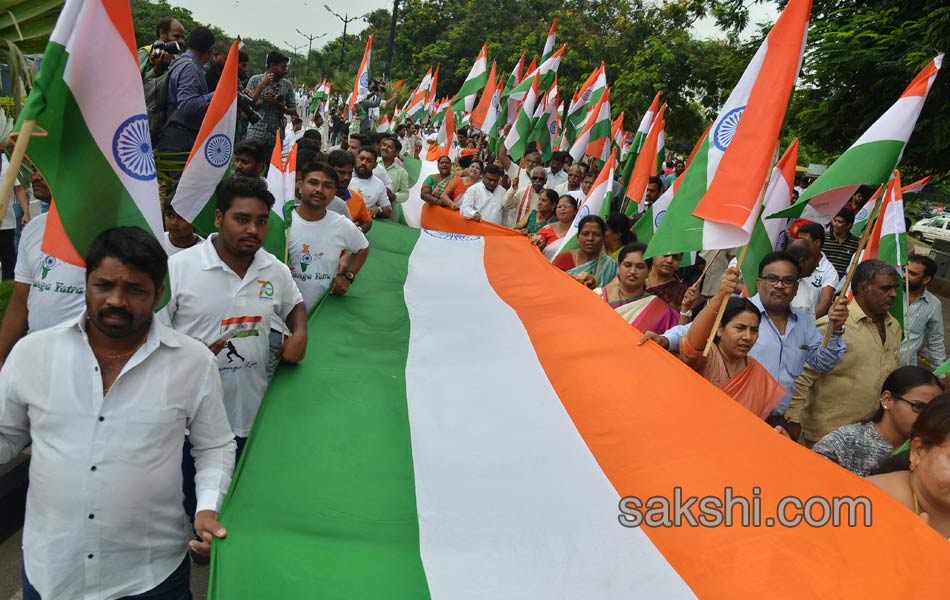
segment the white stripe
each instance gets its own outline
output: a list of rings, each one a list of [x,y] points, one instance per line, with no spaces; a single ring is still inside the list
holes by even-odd
[[[624,529],[617,521],[619,495],[599,467],[545,375],[527,333],[515,312],[493,291],[485,273],[482,238],[459,241],[441,240],[423,232],[410,258],[404,296],[411,323],[406,380],[420,538],[420,552],[431,597],[435,600],[629,598],[694,598],[690,590],[641,529]]]
[[[213,138],[216,146],[223,143],[216,135],[225,135],[230,149],[229,153],[233,155],[237,107],[236,98],[222,119],[218,121],[208,136],[203,140],[198,152],[193,156],[182,173],[172,203],[174,210],[184,219],[190,222],[198,215],[208,202],[231,163],[231,157],[215,166],[208,159],[208,144]]]
[[[911,96],[900,98],[876,121],[871,125],[850,148],[871,142],[895,140],[907,142],[914,129],[925,100],[925,96]]]
[[[425,203],[421,198],[421,191],[424,180],[427,176],[438,172],[437,161],[428,161],[423,158],[419,176],[414,186],[410,188],[407,200],[402,204],[403,212],[407,225],[416,228],[421,228],[421,215],[422,209]]]
[[[78,18],[80,10],[83,6],[84,0],[66,0],[52,32],[50,36],[50,42],[57,43],[65,47],[74,28]]]
[[[86,0],[83,4],[76,25],[70,33],[66,48],[69,55],[64,72],[64,79],[80,109],[87,128],[117,177],[127,190],[157,238],[163,231],[162,217],[158,199],[158,188],[153,159],[150,169],[152,176],[144,181],[130,176],[120,168],[113,153],[113,138],[128,119],[146,114],[143,88],[137,62],[99,0]],[[142,158],[152,153],[146,119],[142,143],[149,145]]]

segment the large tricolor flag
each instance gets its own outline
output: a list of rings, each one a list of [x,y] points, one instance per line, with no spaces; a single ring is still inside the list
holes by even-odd
[[[745,257],[741,268],[749,298],[757,293],[758,267],[762,258],[778,248],[787,223],[784,219],[769,219],[765,217],[789,206],[791,202],[791,194],[794,188],[794,182],[798,153],[798,139],[795,137],[773,169],[763,201],[763,207],[752,231]]]
[[[872,259],[878,259],[895,267],[903,278],[903,267],[907,265],[908,259],[907,239],[903,197],[899,171],[895,170],[884,194],[880,212],[869,235],[867,244],[857,262]],[[905,299],[903,291],[904,285],[899,281],[897,296],[894,300],[890,312],[906,330],[905,315]]]
[[[802,217],[824,223],[829,222],[861,185],[880,185],[886,182],[898,164],[942,63],[943,53],[937,55],[911,82],[897,101],[876,121],[817,179],[801,195],[797,203],[778,215],[785,217]]]
[[[546,39],[542,54],[542,63],[553,55],[556,40],[557,24],[557,17],[555,17],[553,21]]]
[[[565,235],[561,240],[558,249],[552,256],[552,263],[560,254],[578,248],[577,236],[580,220],[589,215],[599,215],[605,222],[611,213],[611,192],[613,184],[616,161],[616,154],[612,152],[609,158],[600,172],[585,199],[580,206],[573,222]]]
[[[191,223],[206,236],[215,230],[215,188],[222,178],[230,174],[237,118],[237,77],[239,40],[235,40],[232,44],[220,79],[187,162],[179,180],[172,202],[172,207],[182,218]]]
[[[356,103],[369,95],[369,83],[370,77],[369,73],[371,60],[371,54],[373,38],[372,33],[368,38],[361,63],[355,79],[353,89],[348,106],[350,111],[352,111]]]
[[[656,158],[660,135],[664,128],[666,104],[662,104],[652,126],[642,145],[643,152],[636,156],[634,167],[626,187],[625,194],[626,200],[624,213],[630,218],[639,211],[639,207],[645,198],[647,187],[650,177],[656,176],[658,172]]]
[[[452,104],[452,110],[459,111],[472,112],[478,91],[485,87],[488,80],[487,57],[487,46],[483,45],[470,71],[456,96],[457,100]]]
[[[30,141],[27,156],[43,172],[55,199],[42,245],[44,252],[81,267],[88,245],[103,230],[118,226],[138,226],[160,238],[163,231],[153,150],[137,58],[137,52],[129,2],[120,0],[66,0],[51,34],[37,78],[13,131],[18,133],[26,120],[34,120],[38,131]]]
[[[510,93],[511,98],[519,97],[523,98],[533,84],[533,78],[537,76],[540,89],[545,93],[553,83],[557,74],[563,53],[566,49],[567,44],[565,44],[554,53],[540,65],[534,69],[530,69],[524,79]]]
[[[377,222],[368,234],[373,251],[345,298],[330,296],[309,319],[312,348],[299,368],[276,370],[220,515],[229,536],[214,543],[210,580],[210,600],[331,597],[398,600],[661,599],[905,598],[943,600],[950,582],[950,545],[920,518],[876,487],[784,437],[656,345],[637,346],[640,336],[600,298],[551,265],[521,237],[450,235]],[[625,497],[629,511],[634,497],[656,509],[654,526],[623,527],[619,505]],[[686,508],[679,527],[660,526],[676,496]],[[726,495],[730,524],[716,523],[715,499]],[[848,501],[855,501],[855,526],[848,526]],[[368,347],[375,348],[372,370],[364,367]],[[774,521],[783,507],[790,523]],[[446,306],[466,308],[464,318]]]
[[[763,189],[767,184],[777,147],[778,135],[792,89],[799,70],[805,44],[811,0],[790,0],[754,56],[724,105],[699,151],[677,194],[678,200],[670,208],[650,245],[649,256],[707,249],[734,248],[747,243],[760,209]]]

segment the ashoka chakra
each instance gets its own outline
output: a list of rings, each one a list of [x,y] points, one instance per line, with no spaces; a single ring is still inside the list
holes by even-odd
[[[745,106],[741,106],[730,111],[721,119],[714,132],[713,139],[715,146],[721,151],[725,151],[731,142],[743,113]]]
[[[127,175],[135,179],[145,181],[156,178],[155,160],[150,136],[148,120],[145,114],[139,114],[129,118],[118,127],[114,135],[112,146],[113,156],[120,169]]]
[[[232,144],[227,135],[223,134],[217,134],[209,138],[205,146],[205,156],[207,160],[212,166],[220,168],[228,164],[231,158]]]

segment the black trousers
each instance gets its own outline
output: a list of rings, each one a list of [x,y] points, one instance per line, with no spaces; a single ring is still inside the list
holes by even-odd
[[[0,231],[0,272],[2,272],[2,280],[12,280],[14,277],[14,271],[16,259],[16,248],[15,243],[16,229],[5,229]]]

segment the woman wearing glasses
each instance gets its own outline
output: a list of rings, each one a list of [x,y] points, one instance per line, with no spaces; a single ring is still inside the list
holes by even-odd
[[[880,405],[871,420],[843,426],[826,435],[811,448],[815,451],[859,476],[867,476],[882,461],[888,457],[910,437],[912,428],[919,414],[931,400],[943,392],[939,380],[929,370],[916,366],[904,366],[893,370],[884,381],[880,395]]]
[[[761,316],[758,308],[748,299],[731,295],[738,290],[740,274],[739,269],[729,268],[722,276],[718,293],[711,299],[697,316],[680,343],[680,354],[684,362],[743,406],[763,419],[767,418],[772,410],[785,394],[785,390],[758,361],[748,355],[757,340]],[[708,356],[703,356],[703,352],[723,301],[726,307]]]

